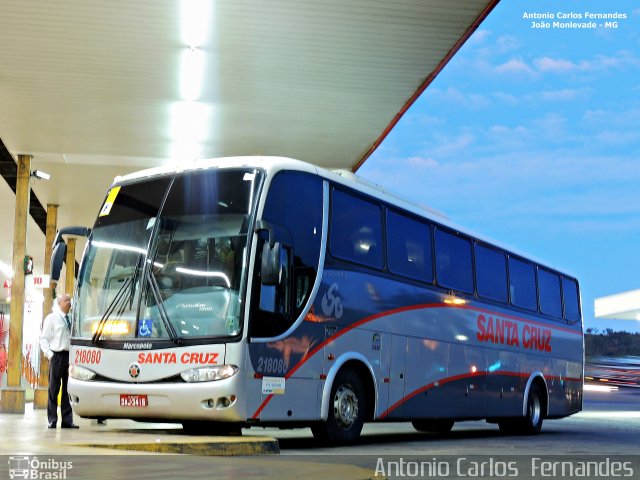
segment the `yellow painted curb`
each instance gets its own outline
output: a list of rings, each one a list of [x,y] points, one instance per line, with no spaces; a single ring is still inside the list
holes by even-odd
[[[280,454],[279,445],[276,439],[265,437],[254,437],[250,439],[242,438],[227,438],[223,440],[207,439],[198,439],[177,441],[173,440],[169,441],[158,439],[153,442],[103,442],[79,443],[67,444],[72,446],[85,447],[106,448],[120,450],[130,450],[172,454],[184,454],[206,456],[239,456]]]

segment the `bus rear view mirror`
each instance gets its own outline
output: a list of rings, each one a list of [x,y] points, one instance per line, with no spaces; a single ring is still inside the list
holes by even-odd
[[[272,246],[266,241],[262,249],[261,268],[261,281],[263,285],[272,286],[276,286],[280,284],[282,277],[282,247],[280,242],[277,242]]]
[[[50,265],[51,279],[52,281],[57,282],[59,281],[63,263],[64,263],[66,255],[66,243],[61,239],[55,246],[52,253]]]
[[[66,253],[66,244],[63,239],[63,235],[71,235],[88,237],[92,229],[85,227],[72,226],[60,229],[56,234],[53,244],[53,250],[50,264],[51,280],[55,282],[59,281],[62,266],[65,261]]]

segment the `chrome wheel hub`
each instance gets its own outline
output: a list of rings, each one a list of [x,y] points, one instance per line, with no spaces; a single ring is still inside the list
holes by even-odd
[[[356,394],[347,386],[341,385],[336,392],[333,403],[333,410],[336,421],[342,428],[347,429],[353,425],[358,416],[358,400]]]

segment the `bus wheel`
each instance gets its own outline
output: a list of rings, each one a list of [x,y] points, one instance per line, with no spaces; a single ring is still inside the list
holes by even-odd
[[[530,388],[527,403],[526,416],[521,421],[521,433],[528,435],[533,435],[538,434],[541,430],[543,419],[543,396],[539,386],[536,384],[532,384]]]
[[[424,432],[432,432],[444,434],[450,432],[454,424],[454,420],[440,419],[432,419],[428,420],[416,420],[412,421],[412,425],[417,431]]]
[[[360,380],[352,370],[343,370],[337,375],[332,388],[327,421],[312,425],[312,433],[319,442],[331,445],[340,445],[350,443],[356,440],[359,436],[363,427],[365,411],[365,397],[364,388]]]
[[[498,424],[501,432],[510,435],[516,434],[525,435],[534,435],[539,433],[541,429],[543,421],[543,398],[541,389],[538,385],[532,384],[530,388],[527,400],[526,417],[520,417],[499,419]]]

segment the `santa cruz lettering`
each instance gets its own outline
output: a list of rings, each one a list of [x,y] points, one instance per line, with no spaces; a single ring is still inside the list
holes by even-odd
[[[179,355],[174,352],[142,352],[138,354],[137,362],[141,364],[177,364],[179,359],[180,364],[217,364],[219,354],[210,352],[185,352]]]
[[[551,346],[552,330],[527,324],[521,326],[519,322],[490,316],[487,318],[484,314],[479,314],[477,318],[477,339],[482,342],[487,342],[519,347],[530,350],[537,350],[543,352],[552,352]]]

